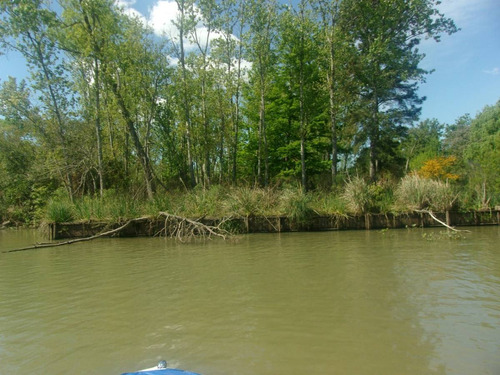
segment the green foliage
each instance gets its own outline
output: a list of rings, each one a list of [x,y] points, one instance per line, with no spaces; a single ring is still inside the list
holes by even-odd
[[[477,206],[483,208],[500,204],[500,100],[493,106],[486,106],[471,123],[469,133],[469,143],[465,146],[464,155],[467,165],[470,190],[474,191],[478,202]]]
[[[421,122],[417,126],[409,128],[407,138],[401,143],[402,152],[407,161],[406,166],[407,172],[408,169],[415,170],[420,168],[426,160],[439,156],[442,151],[441,139],[444,132],[444,125],[440,124],[437,119],[428,119]]]

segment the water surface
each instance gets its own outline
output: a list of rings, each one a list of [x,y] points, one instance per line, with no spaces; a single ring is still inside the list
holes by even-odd
[[[166,359],[170,365],[210,375],[291,374],[500,374],[500,227],[477,227],[463,241],[440,238],[441,229],[270,234],[243,236],[234,241],[211,241],[202,243],[180,244],[160,238],[102,239],[56,248],[0,254],[0,374],[25,374],[28,367],[31,374],[86,374],[113,375],[154,365],[160,359]],[[31,231],[0,231],[0,251],[25,246],[37,240]],[[422,233],[430,234],[431,241],[424,239]]]

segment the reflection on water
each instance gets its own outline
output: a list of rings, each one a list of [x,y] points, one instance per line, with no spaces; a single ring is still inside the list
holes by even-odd
[[[410,230],[273,234],[244,236],[235,241],[182,244],[159,238],[127,239],[103,239],[64,247],[5,254],[0,254],[0,374],[21,374],[29,363],[30,374],[115,374],[151,366],[160,358],[169,360],[170,366],[185,368],[208,375],[243,374],[500,374],[500,231],[498,227],[477,228],[463,241],[422,239],[422,230]],[[0,250],[24,246],[34,241],[32,232],[2,231],[0,235]]]

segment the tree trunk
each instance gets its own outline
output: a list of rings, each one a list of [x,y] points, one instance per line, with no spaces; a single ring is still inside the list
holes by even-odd
[[[104,190],[103,165],[102,137],[101,125],[100,118],[100,100],[99,73],[100,75],[99,69],[98,60],[96,56],[94,59],[95,85],[95,102],[96,106],[95,111],[95,124],[96,134],[97,148],[98,164],[99,186],[100,196],[102,199]]]
[[[155,190],[155,183],[153,174],[150,163],[149,158],[143,147],[136,130],[130,113],[118,89],[116,82],[112,82],[111,85],[113,92],[116,97],[118,105],[119,106],[123,117],[127,126],[128,132],[132,138],[133,143],[136,150],[145,175],[146,190],[148,198],[152,200]]]

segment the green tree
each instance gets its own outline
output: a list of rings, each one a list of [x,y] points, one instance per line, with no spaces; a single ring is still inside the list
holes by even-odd
[[[189,83],[189,73],[186,61],[186,50],[185,43],[187,39],[187,35],[192,32],[196,25],[194,6],[194,0],[176,0],[179,14],[174,23],[178,31],[178,35],[174,41],[176,54],[179,60],[180,68],[180,72],[178,75],[178,81],[181,83],[177,85],[180,89],[181,95],[180,99],[182,108],[183,121],[185,125],[185,138],[186,144],[190,184],[192,188],[196,185],[194,160],[193,159],[192,132],[192,117],[191,108],[192,104],[190,96]]]
[[[319,98],[323,99],[319,93],[319,68],[317,55],[319,47],[317,43],[318,26],[314,21],[312,10],[306,0],[300,0],[297,10],[290,8],[286,9],[280,16],[280,36],[278,52],[280,65],[278,72],[282,75],[281,82],[281,89],[288,100],[286,111],[286,117],[294,128],[293,123],[298,123],[296,136],[299,159],[299,173],[302,186],[305,191],[308,185],[307,180],[307,170],[306,165],[310,165],[312,173],[314,151],[312,146],[317,136],[314,131],[313,126],[316,118],[322,114],[322,107],[319,103]],[[292,145],[288,144],[284,150],[289,150]]]
[[[457,30],[452,20],[447,18],[436,9],[437,0],[350,0],[341,2],[345,12],[343,20],[346,24],[343,29],[349,30],[348,40],[357,54],[355,76],[360,89],[359,94],[365,117],[361,122],[362,130],[368,142],[369,152],[369,173],[372,180],[376,178],[378,171],[384,165],[378,165],[386,155],[386,161],[390,161],[394,156],[383,154],[394,151],[394,147],[382,148],[388,144],[384,141],[397,139],[404,133],[402,126],[417,119],[424,98],[417,96],[418,85],[429,72],[419,67],[420,63],[424,56],[417,48],[422,38],[433,38],[437,41],[442,33],[452,33]]]
[[[91,1],[79,0],[65,0],[62,2],[64,23],[71,26],[64,29],[59,38],[65,48],[73,57],[76,66],[79,66],[80,78],[75,80],[81,93],[80,97],[84,108],[84,117],[88,113],[89,120],[94,122],[96,136],[97,158],[97,170],[99,178],[99,189],[101,198],[105,188],[103,158],[103,137],[102,133],[103,113],[101,108],[103,85],[101,81],[101,70],[105,69],[104,65],[106,60],[105,53],[112,36],[119,33],[114,22],[113,2],[109,0],[95,0]]]
[[[319,56],[323,66],[322,73],[322,80],[325,88],[328,93],[328,109],[331,144],[331,176],[332,184],[335,184],[338,171],[339,144],[345,143],[341,138],[343,128],[347,127],[349,113],[353,111],[352,104],[356,102],[354,95],[356,82],[350,78],[353,66],[352,62],[353,48],[347,43],[346,30],[341,27],[346,26],[346,21],[342,22],[343,13],[342,12],[341,1],[318,0],[312,4],[317,11],[321,24],[320,32],[319,34],[322,46],[319,50]]]
[[[405,173],[409,172],[410,169],[419,169],[426,160],[439,156],[442,152],[441,139],[444,133],[444,125],[440,124],[437,119],[427,119],[422,121],[416,126],[408,129],[408,133],[401,146],[403,155],[406,158]]]
[[[258,138],[257,161],[257,180],[266,187],[269,180],[269,167],[266,113],[267,97],[269,91],[271,75],[270,73],[274,66],[276,58],[275,56],[276,32],[278,12],[278,4],[273,0],[254,0],[249,3],[250,11],[250,40],[248,46],[248,54],[252,63],[252,69],[250,73],[251,84],[255,87],[258,103]],[[262,175],[262,164],[264,164],[264,172]]]
[[[469,173],[469,183],[476,193],[480,206],[487,207],[491,204],[497,204],[500,200],[500,100],[494,105],[486,107],[471,121],[468,140],[470,141],[465,145],[464,154]]]
[[[140,20],[130,18],[120,13],[115,13],[116,27],[121,30],[120,37],[114,37],[106,50],[102,66],[106,68],[101,73],[105,83],[112,93],[117,107],[131,139],[139,162],[143,171],[147,197],[153,198],[158,180],[154,172],[150,156],[153,128],[155,120],[161,99],[161,89],[168,84],[170,75],[167,57],[163,44],[155,40],[150,31],[143,26]]]
[[[59,171],[70,198],[73,199],[73,181],[71,175],[73,165],[70,155],[71,144],[70,139],[72,117],[74,102],[74,93],[71,89],[66,63],[58,46],[54,31],[64,27],[59,21],[55,12],[51,11],[46,3],[40,0],[19,0],[15,1],[1,1],[0,6],[1,15],[0,22],[0,42],[4,48],[18,50],[26,60],[31,74],[30,80],[33,90],[38,93],[38,99],[44,120],[47,122],[46,135],[55,137],[57,141],[54,145],[60,150],[62,165]]]
[[[219,88],[220,98],[225,101],[230,108],[230,114],[227,118],[229,119],[232,126],[232,142],[230,143],[231,155],[231,179],[234,184],[237,180],[238,148],[240,141],[241,115],[240,111],[244,70],[242,66],[244,51],[244,45],[243,40],[245,37],[244,32],[247,21],[248,9],[247,1],[241,0],[223,0],[218,3],[220,11],[216,21],[217,29],[219,30],[220,36],[213,41],[213,45],[210,54],[219,67],[216,76],[220,77],[218,84]],[[221,122],[225,123],[227,117],[221,117]],[[221,116],[226,112],[221,111]]]

